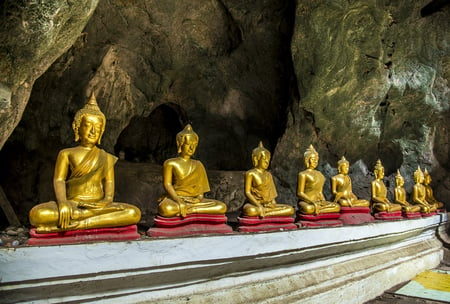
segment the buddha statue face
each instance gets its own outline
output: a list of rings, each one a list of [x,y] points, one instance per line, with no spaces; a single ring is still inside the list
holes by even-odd
[[[349,162],[344,158],[346,157],[342,157],[341,160],[338,161],[338,170],[339,174],[347,175],[349,171]]]
[[[310,146],[306,151],[304,154],[304,159],[306,168],[310,169],[314,169],[318,166],[319,156],[319,155],[312,145],[310,145]]]
[[[196,150],[198,143],[198,142],[197,138],[191,135],[185,135],[183,141],[180,147],[179,146],[180,153],[181,155],[192,156],[193,156]]]
[[[420,168],[420,166],[414,173],[414,180],[416,184],[418,184],[423,183],[424,179],[424,175]]]
[[[82,146],[91,146],[96,145],[99,141],[102,134],[103,125],[104,123],[102,118],[98,116],[92,115],[84,115],[81,119],[80,125],[78,128],[78,133],[80,140]]]
[[[432,179],[430,175],[426,173],[425,172],[423,182],[425,185],[429,185],[431,183]]]
[[[396,186],[401,187],[404,185],[404,180],[402,176],[401,175],[397,175],[395,178],[396,184]]]
[[[268,169],[270,162],[271,155],[269,150],[268,150],[263,146],[262,142],[260,142],[258,147],[253,150],[252,153],[252,161],[255,168],[263,169],[264,170]]]
[[[384,168],[378,168],[374,170],[375,177],[378,179],[383,179],[384,177]]]
[[[100,144],[103,133],[105,129],[106,119],[104,114],[100,110],[97,103],[94,93],[93,92],[90,98],[83,108],[76,112],[72,125],[73,130],[75,135],[75,141],[81,140],[81,144],[84,145]]]

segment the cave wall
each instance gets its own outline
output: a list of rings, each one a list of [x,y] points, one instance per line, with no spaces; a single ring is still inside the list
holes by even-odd
[[[251,167],[250,154],[260,139],[273,152],[272,171],[275,175],[281,202],[294,205],[297,173],[304,168],[303,153],[309,144],[313,143],[320,154],[320,168],[328,178],[335,174],[336,161],[343,155],[350,160],[354,192],[368,199],[373,167],[379,157],[386,166],[386,185],[393,187],[393,174],[399,167],[405,178],[408,193],[412,184],[412,173],[419,164],[432,172],[436,197],[445,200],[450,194],[449,36],[450,10],[448,5],[441,5],[422,17],[421,11],[430,1],[396,1],[380,0],[358,1],[288,1],[278,0],[256,1],[220,0],[191,1],[185,0],[112,1],[85,1],[78,4],[54,2],[53,7],[37,6],[33,1],[22,1],[23,7],[7,0],[1,9],[7,18],[1,20],[1,45],[0,67],[12,76],[0,78],[0,106],[2,143],[9,137],[0,154],[3,171],[0,182],[22,220],[33,205],[53,198],[51,182],[53,166],[58,150],[74,144],[71,126],[73,116],[93,90],[108,121],[101,147],[132,162],[148,162],[153,166],[141,166],[121,160],[116,171],[117,199],[140,206],[148,217],[156,211],[155,199],[161,191],[159,166],[165,158],[176,154],[173,137],[183,125],[190,122],[201,138],[196,157],[204,162],[207,169],[215,170],[211,177],[212,196],[227,202],[234,212],[243,199],[241,173]],[[132,193],[136,187],[130,175],[142,179],[141,194]],[[34,21],[38,30],[31,32],[26,30],[24,20]],[[48,24],[60,25],[52,36]],[[20,117],[28,100],[21,122],[9,136]],[[323,192],[330,198],[328,183]],[[57,19],[60,12],[66,12],[66,17]]]
[[[312,143],[321,156],[320,167],[328,177],[336,174],[337,161],[344,155],[353,165],[350,173],[354,181],[354,191],[365,198],[370,197],[370,182],[373,178],[372,170],[377,159],[381,159],[385,167],[387,186],[395,187],[394,174],[399,168],[405,179],[405,187],[410,193],[413,182],[413,173],[419,165],[431,171],[434,180],[433,185],[443,201],[450,196],[449,101],[450,49],[449,41],[450,17],[449,5],[443,6],[432,14],[422,17],[420,12],[430,1],[298,1],[296,9],[295,26],[291,45],[293,62],[300,99],[294,103],[288,117],[288,126],[276,149],[273,166],[280,181],[287,188],[286,197],[295,194],[295,181],[299,168],[303,168],[303,152]]]

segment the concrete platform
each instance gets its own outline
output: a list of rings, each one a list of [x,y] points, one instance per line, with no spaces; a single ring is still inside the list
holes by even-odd
[[[91,303],[245,303],[287,303],[362,303],[374,298],[395,285],[408,281],[423,271],[436,267],[442,259],[443,249],[438,236],[446,232],[447,214],[441,214],[427,218],[387,222],[377,222],[361,225],[326,228],[304,229],[277,232],[255,233],[239,233],[179,238],[150,238],[137,241],[53,246],[8,248],[0,249],[0,298],[2,303],[18,303],[22,302],[45,303],[77,302]]]

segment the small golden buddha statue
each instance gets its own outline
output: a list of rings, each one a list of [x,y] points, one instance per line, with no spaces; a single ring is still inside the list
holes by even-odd
[[[52,201],[40,204],[32,208],[29,215],[31,225],[36,226],[36,233],[45,233],[96,228],[118,227],[136,224],[140,221],[141,213],[137,207],[128,204],[113,202],[114,190],[114,165],[118,158],[97,147],[105,129],[106,119],[98,106],[93,93],[85,106],[76,113],[72,126],[75,134],[75,141],[81,140],[79,146],[66,149],[60,151],[56,161],[53,180],[56,202]]]
[[[397,174],[395,178],[396,183],[396,187],[394,190],[395,203],[396,203],[402,206],[402,211],[409,213],[414,212],[419,212],[421,208],[420,207],[420,206],[415,205],[411,205],[406,199],[406,191],[403,186],[404,184],[404,179],[401,174],[399,170],[397,170]]]
[[[424,178],[423,185],[425,186],[426,192],[426,201],[430,204],[435,206],[437,208],[435,209],[440,209],[444,208],[444,203],[440,202],[434,198],[433,191],[430,185],[432,181],[431,175],[428,172],[426,168],[424,171]]]
[[[182,131],[177,134],[176,139],[178,150],[178,157],[169,159],[164,162],[163,169],[163,185],[167,193],[159,199],[158,214],[164,217],[174,217],[178,216],[185,217],[189,214],[225,214],[227,209],[226,204],[216,200],[204,198],[204,193],[209,192],[210,188],[205,168],[201,162],[197,160],[191,159],[196,150],[199,140],[198,136],[193,130],[189,123]]]
[[[250,217],[258,217],[262,218],[266,216],[290,216],[294,214],[294,208],[291,206],[283,204],[277,204],[275,200],[277,193],[276,188],[271,173],[267,170],[269,166],[271,154],[263,145],[261,141],[258,147],[252,151],[252,160],[254,168],[246,172],[245,177],[245,184],[244,188],[246,197],[246,202],[243,207],[243,214]]]
[[[415,184],[413,187],[412,197],[413,203],[419,206],[420,206],[421,210],[419,210],[423,213],[428,213],[436,211],[436,206],[429,204],[427,200],[426,199],[426,188],[423,184],[424,180],[424,175],[420,167],[420,165],[417,170],[414,173],[414,178]]]
[[[339,203],[341,207],[370,207],[370,202],[366,200],[359,200],[356,196],[352,191],[352,184],[350,176],[348,175],[349,169],[349,163],[343,155],[341,159],[338,162],[338,170],[339,174],[332,177],[331,180],[331,188],[332,192],[335,196],[334,202]]]
[[[336,213],[340,212],[340,206],[336,203],[326,201],[322,191],[325,182],[325,178],[321,172],[314,169],[317,167],[319,159],[319,155],[311,144],[304,154],[304,161],[306,169],[298,174],[298,178],[297,195],[300,199],[298,204],[300,213],[307,215],[317,215],[325,213]]]
[[[373,203],[373,209],[377,212],[390,212],[401,211],[402,208],[401,205],[392,203],[388,200],[387,195],[387,189],[383,181],[384,175],[384,168],[380,160],[377,160],[376,165],[374,169],[375,180],[371,184],[371,190],[372,194],[371,198]]]

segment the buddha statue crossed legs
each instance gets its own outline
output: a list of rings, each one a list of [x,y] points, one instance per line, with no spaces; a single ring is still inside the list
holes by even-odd
[[[352,191],[352,184],[350,176],[348,175],[349,169],[349,162],[343,156],[338,162],[338,170],[339,174],[331,178],[331,188],[332,192],[335,196],[334,202],[338,203],[342,207],[369,207],[370,205],[369,201],[365,200],[359,200],[356,196]]]
[[[271,173],[267,171],[270,163],[271,156],[269,151],[263,147],[262,141],[260,142],[258,147],[253,150],[252,155],[252,159],[254,168],[246,172],[245,177],[245,182],[244,191],[245,189],[246,202],[243,207],[243,214],[246,216],[262,218],[266,216],[290,216],[294,214],[294,209],[292,206],[281,204],[277,204],[275,200],[277,193],[276,188]]]
[[[396,182],[396,187],[394,190],[395,203],[401,205],[404,215],[408,218],[413,218],[420,217],[420,206],[410,204],[407,200],[406,197],[406,191],[403,186],[404,184],[404,180],[399,170],[397,170],[397,174],[395,178]],[[417,212],[417,216],[415,215]]]
[[[189,123],[182,131],[177,134],[176,139],[178,150],[178,157],[169,159],[164,162],[163,169],[163,184],[166,194],[161,197],[159,201],[158,212],[161,216],[170,218],[178,216],[185,217],[190,214],[225,214],[227,209],[226,204],[216,200],[204,198],[204,193],[210,191],[209,184],[205,168],[201,162],[197,160],[191,159],[196,150],[199,139],[197,134],[193,130]]]
[[[325,178],[321,172],[314,169],[317,167],[319,159],[319,155],[311,144],[304,154],[304,159],[306,170],[302,171],[298,174],[298,180],[297,195],[299,198],[298,204],[300,213],[306,215],[316,215],[328,213],[339,213],[340,207],[338,203],[326,201],[322,191],[325,182]]]
[[[444,207],[444,203],[440,202],[439,201],[435,199],[433,192],[433,191],[430,185],[432,181],[431,175],[428,172],[426,168],[424,171],[424,178],[423,185],[425,186],[426,192],[426,199],[428,203],[432,205],[437,209],[443,209]]]
[[[436,206],[429,203],[426,199],[426,188],[423,184],[424,180],[424,175],[419,166],[418,168],[414,173],[414,177],[415,185],[413,186],[412,199],[414,204],[420,206],[420,209],[421,213],[426,214],[436,211]]]
[[[384,168],[380,160],[377,160],[376,165],[374,169],[375,180],[371,184],[371,194],[372,192],[371,200],[372,198],[374,212],[386,212],[388,213],[401,211],[402,207],[398,204],[391,203],[387,197],[387,189],[383,181],[384,175]]]
[[[56,198],[56,202],[49,202],[37,205],[31,209],[29,216],[31,224],[36,227],[36,233],[46,233],[95,228],[118,227],[136,224],[140,220],[141,212],[137,207],[128,204],[113,202],[114,190],[114,165],[118,158],[95,146],[100,143],[105,128],[106,118],[98,107],[94,94],[83,108],[76,113],[72,126],[75,134],[75,141],[81,140],[79,146],[62,150],[57,157],[53,181]]]

